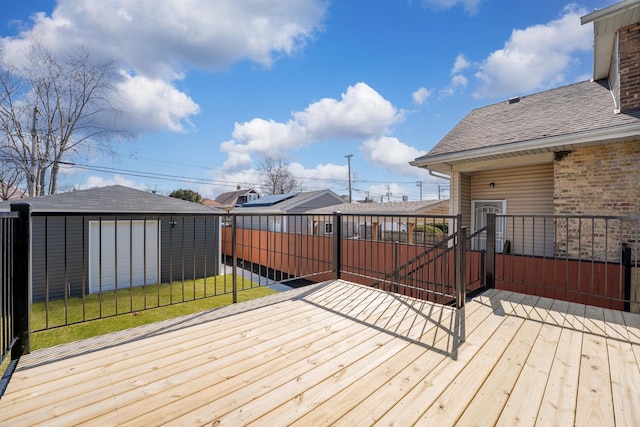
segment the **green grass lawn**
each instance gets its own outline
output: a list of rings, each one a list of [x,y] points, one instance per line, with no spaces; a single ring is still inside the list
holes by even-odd
[[[203,279],[178,282],[107,292],[97,295],[85,295],[84,300],[80,297],[63,300],[50,301],[48,306],[41,302],[32,303],[31,330],[50,329],[33,333],[31,337],[31,351],[35,350],[163,320],[227,305],[232,303],[232,283],[230,275],[213,277]],[[266,287],[258,286],[249,280],[238,276],[238,302],[269,295],[276,292]],[[91,321],[81,323],[83,319]]]

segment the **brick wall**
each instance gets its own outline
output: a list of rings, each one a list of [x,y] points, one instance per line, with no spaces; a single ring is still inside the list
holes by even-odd
[[[620,89],[620,108],[621,112],[630,110],[640,108],[640,23],[636,23],[629,26],[622,28],[619,33],[619,51]]]
[[[611,144],[579,149],[569,153],[557,154],[554,164],[554,213],[558,215],[584,215],[640,217],[640,141]],[[621,242],[630,242],[634,250],[633,258],[638,260],[637,221],[626,221],[614,219],[580,220],[560,220],[556,227],[556,254],[583,259],[595,259],[612,261],[619,259]]]

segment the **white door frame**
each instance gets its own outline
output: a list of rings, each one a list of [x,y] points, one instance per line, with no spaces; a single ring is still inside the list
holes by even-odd
[[[472,200],[471,213],[471,233],[475,233],[480,228],[484,227],[486,224],[486,213],[506,214],[507,210],[507,201],[503,199],[501,200],[483,200]],[[506,222],[504,218],[502,218],[496,222],[496,252],[502,252],[504,244]],[[479,250],[486,249],[486,230],[472,239],[471,247],[475,250]],[[482,218],[479,225],[476,210],[483,209],[481,213]],[[484,206],[477,207],[480,204],[484,204]]]

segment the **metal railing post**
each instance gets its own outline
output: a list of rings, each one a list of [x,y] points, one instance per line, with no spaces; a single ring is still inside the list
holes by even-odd
[[[31,234],[32,229],[31,220],[31,207],[30,203],[11,203],[11,211],[17,211],[20,217],[14,222],[13,243],[13,281],[12,285],[13,301],[13,336],[17,339],[12,349],[11,359],[16,360],[24,354],[30,353],[30,313],[31,291]]]
[[[491,289],[495,288],[495,257],[496,217],[495,213],[487,213],[486,249],[486,284],[487,288]]]
[[[458,237],[455,252],[456,275],[455,283],[456,308],[459,309],[465,306],[466,292],[466,242],[467,228],[465,227],[458,226]]]
[[[393,272],[393,284],[394,282],[393,291],[395,293],[399,293],[399,248],[400,244],[398,241],[394,241],[394,248],[392,272]]]
[[[342,225],[341,214],[339,211],[333,213],[333,261],[334,279],[341,279],[341,245]]]
[[[631,257],[631,248],[626,242],[622,242],[622,255],[621,260],[623,269],[624,281],[624,311],[629,312],[631,311],[631,270],[632,266]]]
[[[232,240],[231,244],[232,248],[232,291],[233,303],[237,303],[237,237],[236,233],[237,229],[237,216],[232,214],[231,219],[231,225]]]

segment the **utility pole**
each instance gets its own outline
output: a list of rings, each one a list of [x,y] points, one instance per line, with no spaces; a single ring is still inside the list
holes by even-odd
[[[423,191],[422,193],[423,187],[423,183],[422,181],[418,181],[416,184],[420,189],[420,201],[424,200],[423,199]]]
[[[37,116],[39,113],[39,111],[36,104],[33,111],[33,118],[31,134],[32,139],[31,156],[31,185],[29,188],[29,193],[30,197],[34,197],[38,195],[37,186],[39,182],[37,161],[39,161],[38,150]]]
[[[345,156],[348,160],[348,179],[349,191],[348,202],[351,203],[352,201],[352,189],[351,170],[351,166],[350,166],[352,154],[350,154]]]

